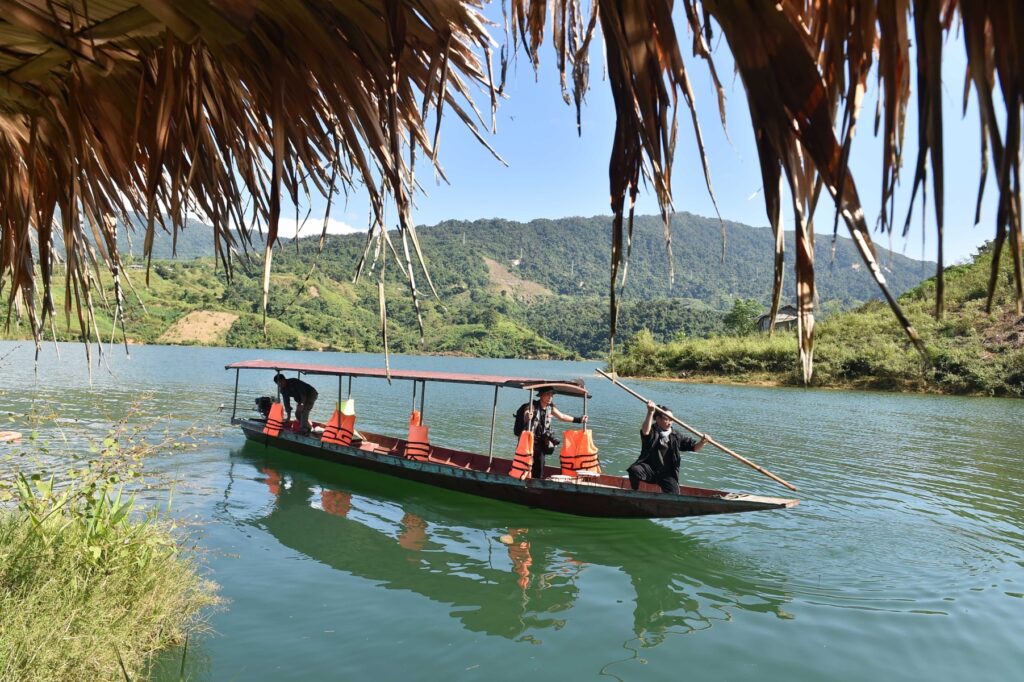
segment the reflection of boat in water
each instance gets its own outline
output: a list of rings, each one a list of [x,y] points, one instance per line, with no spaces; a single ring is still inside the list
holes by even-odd
[[[343,484],[335,468],[312,460],[291,460],[281,454],[248,445],[236,455],[252,465],[274,499],[271,510],[246,522],[266,530],[284,545],[337,570],[369,580],[386,589],[408,590],[451,607],[450,614],[468,630],[515,639],[534,631],[563,627],[573,604],[580,598],[589,571],[607,581],[607,569],[626,575],[636,593],[633,632],[648,645],[656,645],[667,632],[685,632],[706,628],[733,608],[781,613],[784,594],[769,594],[735,576],[749,574],[748,566],[737,566],[735,558],[718,553],[706,543],[651,522],[560,520],[556,525],[538,526],[546,517],[533,512],[508,513],[510,507],[440,494],[410,495],[411,484],[358,472],[345,476]]]
[[[493,447],[494,419],[499,387],[533,390],[543,387],[552,388],[556,393],[583,398],[585,414],[588,395],[581,380],[568,381],[417,371],[387,373],[383,370],[253,360],[227,365],[236,371],[235,407],[231,423],[239,425],[249,440],[297,453],[489,498],[578,515],[601,517],[676,517],[789,508],[798,504],[798,500],[681,486],[678,493],[665,493],[656,485],[642,481],[638,490],[632,490],[628,479],[579,468],[567,461],[564,447],[561,467],[545,467],[545,477],[530,479],[533,445],[521,446],[513,459],[449,449],[429,443],[429,429],[420,422],[427,381],[493,386],[495,391],[491,422],[491,443]],[[274,403],[266,420],[236,419],[238,374],[241,369],[254,370],[295,371],[301,374],[338,377],[339,387],[338,406],[322,434],[301,435],[284,428],[284,414],[280,403]],[[341,378],[349,376],[349,394],[353,376],[412,380],[414,407],[417,385],[422,386],[419,411],[414,410],[407,439],[356,431],[354,414],[342,412]],[[566,432],[566,436],[584,434],[589,438],[589,431]],[[578,444],[585,439],[572,438]],[[582,450],[570,456],[580,457]]]

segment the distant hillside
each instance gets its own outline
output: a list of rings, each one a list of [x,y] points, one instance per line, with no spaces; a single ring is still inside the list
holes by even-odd
[[[736,296],[768,303],[771,290],[774,239],[769,228],[757,228],[726,221],[724,256],[722,227],[717,220],[680,212],[673,217],[674,287],[669,284],[668,267],[661,220],[656,216],[638,216],[635,221],[632,255],[625,295],[626,299],[677,298],[700,300],[715,308],[725,309]],[[525,223],[504,220],[450,221],[418,228],[425,244],[439,246],[428,264],[432,275],[452,267],[446,256],[451,248],[478,253],[508,269],[514,276],[561,295],[607,297],[610,254],[611,217],[601,216],[588,218],[572,217],[555,220],[540,219]],[[847,306],[880,297],[879,291],[867,272],[851,239],[837,237],[834,250],[831,236],[817,235],[815,251],[819,300],[839,302]],[[891,290],[898,296],[934,273],[935,262],[915,260],[879,247],[878,256]],[[212,228],[190,220],[177,237],[176,256],[182,260],[213,256]],[[366,240],[364,234],[330,236],[328,251],[338,251],[349,257],[338,265],[352,269]],[[794,234],[786,233],[786,274],[784,300],[794,297]],[[144,226],[138,225],[130,241],[124,229],[118,242],[124,253],[141,257]],[[154,243],[154,260],[171,258],[172,238],[158,228]],[[318,235],[300,239],[301,249],[314,247]]]
[[[451,222],[420,228],[421,242],[440,301],[427,297],[422,302],[426,338],[421,342],[407,286],[395,267],[388,268],[388,313],[391,348],[396,351],[454,353],[507,357],[600,357],[607,351],[609,327],[607,294],[609,218],[570,218],[557,221],[540,220],[525,224],[502,221]],[[129,339],[145,342],[339,349],[357,351],[381,351],[375,281],[350,282],[366,240],[365,234],[329,236],[320,255],[316,236],[285,244],[275,253],[267,338],[262,333],[260,251],[237,261],[231,285],[213,263],[211,228],[192,222],[179,234],[176,261],[155,258],[150,289],[141,286],[140,262],[129,266],[149,314],[145,314],[132,297],[127,315]],[[659,342],[724,332],[726,312],[738,298],[766,302],[770,293],[770,232],[729,223],[726,257],[721,259],[721,226],[715,221],[682,214],[675,221],[676,286],[670,289],[659,220],[649,217],[638,218],[627,293],[619,314],[619,338],[623,340],[645,329]],[[819,284],[824,309],[833,311],[879,295],[846,238],[837,240],[835,266],[820,268]],[[882,262],[891,266],[890,283],[897,292],[917,283],[932,266],[881,251]],[[155,256],[170,255],[171,241],[167,233],[156,233]],[[130,242],[125,236],[125,253],[141,253],[141,229]],[[829,239],[818,245],[821,259],[829,259]],[[101,313],[101,330],[109,336],[109,313]],[[416,277],[425,294],[429,292],[421,270]],[[73,339],[77,330],[67,330],[61,336]],[[9,333],[24,336],[24,328]]]
[[[700,300],[716,308],[726,308],[734,297],[752,298],[767,304],[771,294],[774,238],[769,228],[756,228],[733,222],[725,222],[726,239],[724,257],[722,228],[718,221],[681,212],[672,218],[675,285],[669,285],[668,268],[661,218],[654,216],[638,216],[635,221],[632,252],[625,296],[629,298],[683,298]],[[607,296],[611,233],[611,217],[588,218],[573,217],[556,220],[535,220],[525,224],[505,220],[447,221],[423,230],[424,237],[451,244],[460,242],[477,247],[482,253],[504,264],[515,264],[515,274],[562,294]],[[815,248],[819,297],[822,301],[835,300],[847,305],[881,297],[850,238],[837,237],[833,258],[831,237],[818,234]],[[935,263],[913,259],[879,248],[878,256],[889,285],[897,296],[934,273]],[[786,233],[786,276],[784,296],[787,301],[794,297],[794,233]]]
[[[164,260],[174,258],[185,260],[214,256],[212,227],[196,220],[187,219],[183,228],[179,230],[176,239],[156,222],[152,258],[156,260]],[[119,220],[117,244],[124,261],[142,258],[146,227],[144,219],[136,218],[133,230],[126,230],[123,222]],[[57,254],[63,257],[64,249],[61,232],[57,229],[54,233],[54,247]]]

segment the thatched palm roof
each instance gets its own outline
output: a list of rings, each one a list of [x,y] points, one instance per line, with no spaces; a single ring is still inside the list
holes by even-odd
[[[0,0],[0,288],[7,286],[8,301],[22,300],[37,336],[53,313],[49,289],[55,226],[67,246],[68,304],[88,338],[96,272],[103,266],[114,273],[119,298],[121,271],[111,216],[147,215],[146,250],[164,213],[174,231],[190,207],[214,222],[217,255],[229,266],[233,228],[245,243],[256,230],[267,230],[267,272],[283,193],[345,191],[362,182],[378,216],[367,251],[380,258],[392,252],[417,296],[411,260],[419,248],[409,214],[416,151],[435,163],[436,118],[447,112],[476,130],[471,88],[495,105],[497,76],[491,72],[491,38],[475,3],[461,0]],[[672,203],[671,179],[680,99],[689,107],[699,146],[703,149],[683,45],[713,69],[709,47],[715,30],[724,33],[748,95],[764,181],[767,214],[777,235],[774,314],[782,284],[781,185],[785,181],[794,200],[801,351],[809,378],[813,346],[814,236],[809,220],[822,189],[831,197],[870,269],[911,339],[920,341],[884,285],[852,174],[845,167],[869,74],[875,68],[883,95],[875,122],[886,146],[881,165],[884,228],[896,223],[891,197],[902,168],[904,118],[911,101],[910,63],[917,63],[916,104],[921,122],[912,182],[915,196],[930,170],[941,244],[943,187],[940,61],[946,33],[961,29],[970,67],[967,86],[978,97],[984,155],[991,149],[1000,198],[995,234],[997,252],[1008,242],[1016,266],[1018,305],[1024,298],[1021,273],[1020,165],[1024,14],[1013,2],[822,0],[682,0],[676,23],[671,0],[508,0],[506,35],[533,60],[549,26],[558,68],[571,83],[578,106],[589,84],[589,53],[598,30],[604,39],[617,123],[610,164],[611,207],[614,212],[611,285],[613,311],[628,254],[633,202],[643,177],[649,177],[668,221]],[[385,200],[396,206],[402,250],[389,242],[382,220]],[[937,314],[941,314],[941,264]],[[84,237],[95,235],[95,252]]]

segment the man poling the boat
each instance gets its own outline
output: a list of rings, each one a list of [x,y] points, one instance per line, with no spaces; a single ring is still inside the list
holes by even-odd
[[[742,456],[687,424],[669,413],[668,418],[673,422],[681,426],[695,435],[699,435],[707,442],[739,461],[786,487],[795,491],[796,487],[773,473]],[[596,372],[637,399],[649,404],[649,400],[623,384],[614,377],[600,369],[595,369]]]
[[[641,438],[642,446],[640,456],[627,470],[632,489],[637,491],[640,481],[658,484],[665,493],[679,493],[679,471],[682,451],[699,451],[709,439],[704,433],[698,441],[677,433],[672,429],[671,412],[665,405],[657,405],[652,401],[647,402],[647,413],[641,428]]]

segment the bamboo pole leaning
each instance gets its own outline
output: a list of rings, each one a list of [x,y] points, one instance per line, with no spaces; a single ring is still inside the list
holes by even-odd
[[[698,436],[706,439],[706,442],[710,444],[748,466],[790,489],[796,491],[796,487],[761,466],[742,456],[696,429],[695,429],[673,415],[669,414],[670,419],[685,429]],[[599,369],[595,369],[598,373],[608,379],[613,383],[644,403],[650,402],[647,398],[634,391],[609,374]]]

